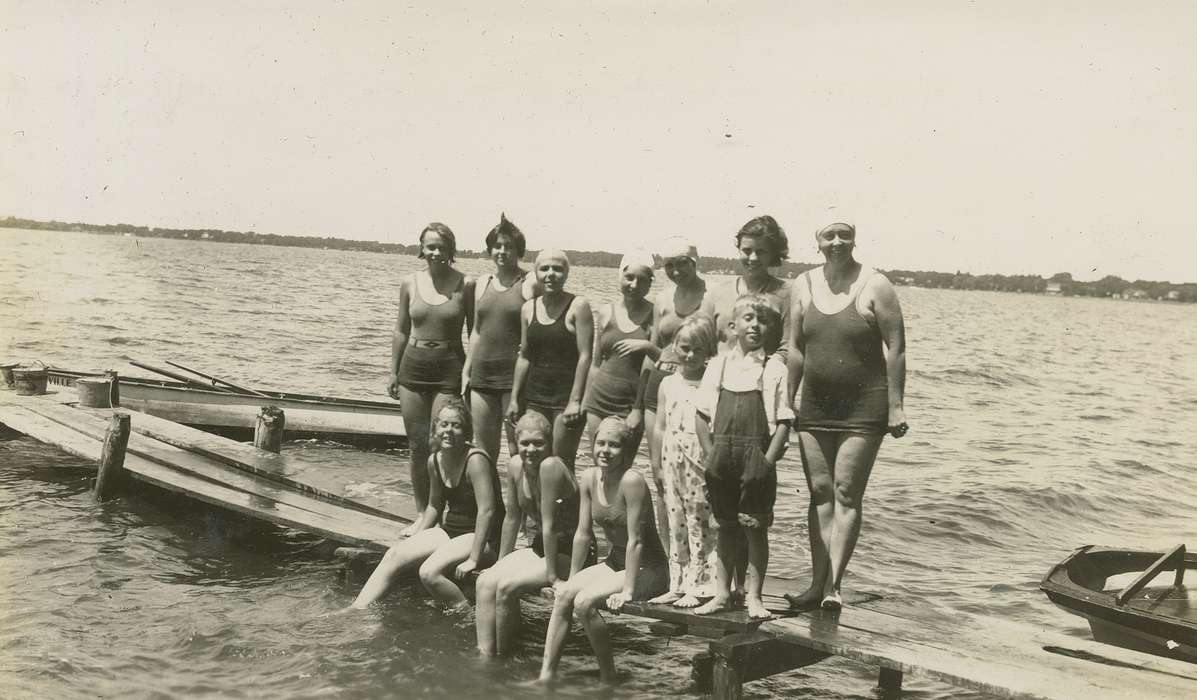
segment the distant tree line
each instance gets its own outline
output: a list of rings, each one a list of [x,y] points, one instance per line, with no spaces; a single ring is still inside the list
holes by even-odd
[[[1107,276],[1092,282],[1076,281],[1066,271],[1045,279],[1037,275],[1013,275],[956,273],[898,270],[890,270],[885,273],[895,284],[934,288],[1058,294],[1063,295],[1162,300],[1197,303],[1197,284],[1142,280],[1128,281],[1116,276]],[[419,253],[419,245],[353,240],[329,237],[284,235],[211,229],[178,229],[138,226],[124,223],[103,225],[26,219],[10,216],[0,220],[0,228],[83,232],[247,244],[258,244],[414,255]],[[610,252],[567,250],[571,260],[576,265],[613,268],[618,266],[622,255]],[[700,271],[712,273],[733,273],[739,270],[739,261],[733,258],[704,256],[699,261]],[[786,262],[782,267],[781,276],[792,278],[817,265],[806,263]],[[458,250],[458,256],[464,258],[486,257],[484,251]],[[529,250],[529,258],[534,257],[537,251]]]

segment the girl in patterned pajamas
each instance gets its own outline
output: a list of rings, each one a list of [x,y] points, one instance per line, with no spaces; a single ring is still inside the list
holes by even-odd
[[[664,504],[668,521],[670,586],[668,591],[650,602],[689,608],[699,605],[700,599],[714,596],[713,579],[716,564],[716,537],[711,526],[712,511],[705,495],[702,457],[696,433],[694,400],[708,359],[716,353],[717,335],[713,320],[705,314],[695,313],[685,319],[674,337],[672,351],[678,359],[679,371],[661,381],[657,399],[658,409],[650,449],[653,472],[663,475]]]

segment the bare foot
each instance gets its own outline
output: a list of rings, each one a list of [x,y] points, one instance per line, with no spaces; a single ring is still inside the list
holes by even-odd
[[[799,594],[784,594],[784,598],[788,601],[789,607],[793,610],[808,610],[818,608],[823,597],[823,592],[821,588],[812,587]]]
[[[772,616],[771,612],[767,609],[759,596],[749,596],[746,600],[747,613],[750,619],[759,620],[770,619]]]
[[[398,539],[404,539],[410,537],[415,531],[417,524],[416,522],[413,522],[403,530],[399,533]]]
[[[695,596],[687,594],[678,599],[673,603],[674,607],[683,608],[693,608],[700,605],[700,600]]]
[[[669,604],[681,598],[681,594],[671,591],[669,591],[661,595],[653,598],[647,601],[652,604]]]
[[[694,614],[699,615],[707,615],[728,610],[732,607],[730,598],[726,596],[716,596],[706,603],[694,609]]]

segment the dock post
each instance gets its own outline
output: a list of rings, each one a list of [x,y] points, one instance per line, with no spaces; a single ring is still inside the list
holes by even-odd
[[[110,388],[109,392],[110,400],[110,405],[115,408],[120,406],[119,385],[119,379],[118,372],[114,370],[106,370],[105,375],[110,383]]]
[[[879,697],[883,700],[895,700],[900,697],[901,693],[903,678],[903,672],[898,669],[894,669],[882,666],[879,673],[878,684]]]
[[[254,440],[254,446],[275,453],[279,453],[281,449],[282,438],[285,425],[285,415],[283,410],[274,406],[263,406],[257,418]]]
[[[121,480],[126,450],[131,426],[129,413],[117,412],[112,415],[103,443],[93,494],[94,498],[98,501],[104,500]]]
[[[827,658],[829,654],[796,644],[760,630],[730,634],[709,643],[709,657],[711,661],[711,693],[714,700],[741,700],[744,683],[813,664]],[[695,656],[694,677],[699,688],[703,686],[700,664],[705,665],[705,658]]]

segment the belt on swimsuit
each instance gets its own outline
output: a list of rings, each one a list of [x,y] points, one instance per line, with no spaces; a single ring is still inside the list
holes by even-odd
[[[657,369],[667,372],[676,372],[680,367],[680,363],[671,361],[658,361],[655,365]]]
[[[454,341],[446,340],[430,340],[424,339],[408,338],[408,346],[421,348],[434,349],[456,347],[460,345],[460,342],[455,343]]]

